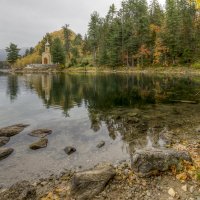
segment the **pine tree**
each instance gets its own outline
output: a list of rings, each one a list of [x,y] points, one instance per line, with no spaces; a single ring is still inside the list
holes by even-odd
[[[55,38],[52,43],[51,51],[53,63],[58,64],[66,65],[65,64],[65,62],[66,58],[64,48],[60,39],[59,38]]]
[[[99,41],[100,39],[99,34],[101,22],[101,20],[98,13],[96,12],[94,12],[91,16],[90,23],[89,21],[88,35],[88,39],[89,39],[93,54],[93,58],[94,64],[95,66],[97,62],[97,52],[99,45]]]
[[[26,49],[25,52],[24,57],[29,55],[30,53],[29,49]]]
[[[16,47],[18,46],[17,45],[12,43],[10,43],[10,46],[6,48],[7,56],[7,60],[10,64],[14,64],[19,57],[20,57],[19,53],[20,49]]]
[[[71,41],[71,30],[69,29],[69,25],[67,24],[61,28],[63,28],[64,35],[64,39],[65,43],[64,45],[67,56],[67,59],[70,60],[70,55]]]
[[[180,31],[180,18],[178,10],[177,1],[178,0],[166,0],[166,13],[165,28],[163,36],[166,45],[169,50],[168,54],[169,58],[173,65],[177,63],[177,60],[180,42],[181,42],[180,39],[179,35]]]
[[[49,33],[45,33],[47,34],[42,38],[44,39],[40,42],[40,46],[39,53],[41,56],[42,54],[45,50],[45,46],[47,42],[51,45],[52,43],[52,37]]]

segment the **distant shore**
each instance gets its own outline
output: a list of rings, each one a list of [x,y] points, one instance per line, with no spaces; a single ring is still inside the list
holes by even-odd
[[[124,67],[118,67],[114,68],[104,67],[79,67],[61,68],[53,68],[47,67],[49,68],[42,68],[22,69],[13,69],[9,70],[9,72],[14,73],[37,73],[56,72],[74,73],[78,72],[91,73],[97,73],[101,72],[106,73],[144,73],[163,74],[176,74],[195,75],[200,75],[200,69],[198,69],[190,67],[147,67],[141,68],[135,67],[137,68],[128,67],[130,68]]]

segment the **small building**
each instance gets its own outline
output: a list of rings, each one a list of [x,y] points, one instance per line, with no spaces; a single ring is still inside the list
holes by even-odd
[[[52,64],[52,60],[50,50],[50,45],[48,41],[47,42],[45,45],[45,52],[42,53],[42,64],[45,65],[51,65]]]

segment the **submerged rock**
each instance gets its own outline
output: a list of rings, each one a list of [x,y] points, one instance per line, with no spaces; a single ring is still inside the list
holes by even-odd
[[[15,149],[9,148],[0,148],[0,160],[1,160],[9,156],[14,150]]]
[[[200,126],[196,128],[196,132],[200,132]]]
[[[170,145],[172,143],[172,139],[173,133],[174,132],[170,131],[165,127],[159,134],[160,139],[161,139],[166,143],[164,144]]]
[[[169,170],[172,166],[176,166],[178,168],[181,161],[183,160],[190,161],[191,163],[192,160],[188,152],[184,152],[184,151],[181,152],[173,150],[163,149],[145,149],[141,150],[137,150],[133,156],[131,162],[132,168],[136,174],[142,177],[146,177],[157,174],[159,172],[161,172]]]
[[[72,197],[78,200],[82,200],[89,199],[93,198],[93,197],[101,192],[104,188],[110,179],[112,179],[115,175],[115,171],[113,167],[111,166],[104,166],[100,167],[97,167],[94,169],[86,171],[74,173],[76,174],[73,176],[71,186],[70,193]]]
[[[0,137],[4,136],[5,137],[10,137],[18,134],[24,130],[24,128],[25,128],[30,125],[22,124],[17,124],[15,125],[14,125],[6,127],[0,129]]]
[[[10,138],[8,137],[0,137],[0,147],[3,146],[9,142]]]
[[[97,143],[97,148],[100,148],[104,146],[105,145],[105,141],[101,141],[101,143],[100,141],[98,145]]]
[[[0,199],[3,200],[35,200],[36,198],[36,191],[35,187],[31,185],[28,181],[21,181],[23,182],[19,182],[13,185],[7,190],[2,193]]]
[[[40,140],[30,145],[29,148],[33,150],[37,150],[38,149],[47,147],[48,141],[48,139],[46,138],[41,138]]]
[[[39,129],[35,130],[28,134],[31,136],[36,137],[41,137],[41,138],[45,137],[53,132],[51,131],[53,130],[47,129]]]
[[[70,155],[75,152],[76,152],[76,149],[74,147],[68,146],[67,147],[66,146],[64,150],[66,154]]]

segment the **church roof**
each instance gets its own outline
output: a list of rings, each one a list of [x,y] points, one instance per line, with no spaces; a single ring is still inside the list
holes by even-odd
[[[47,41],[45,45],[48,46],[50,45],[48,41]]]

